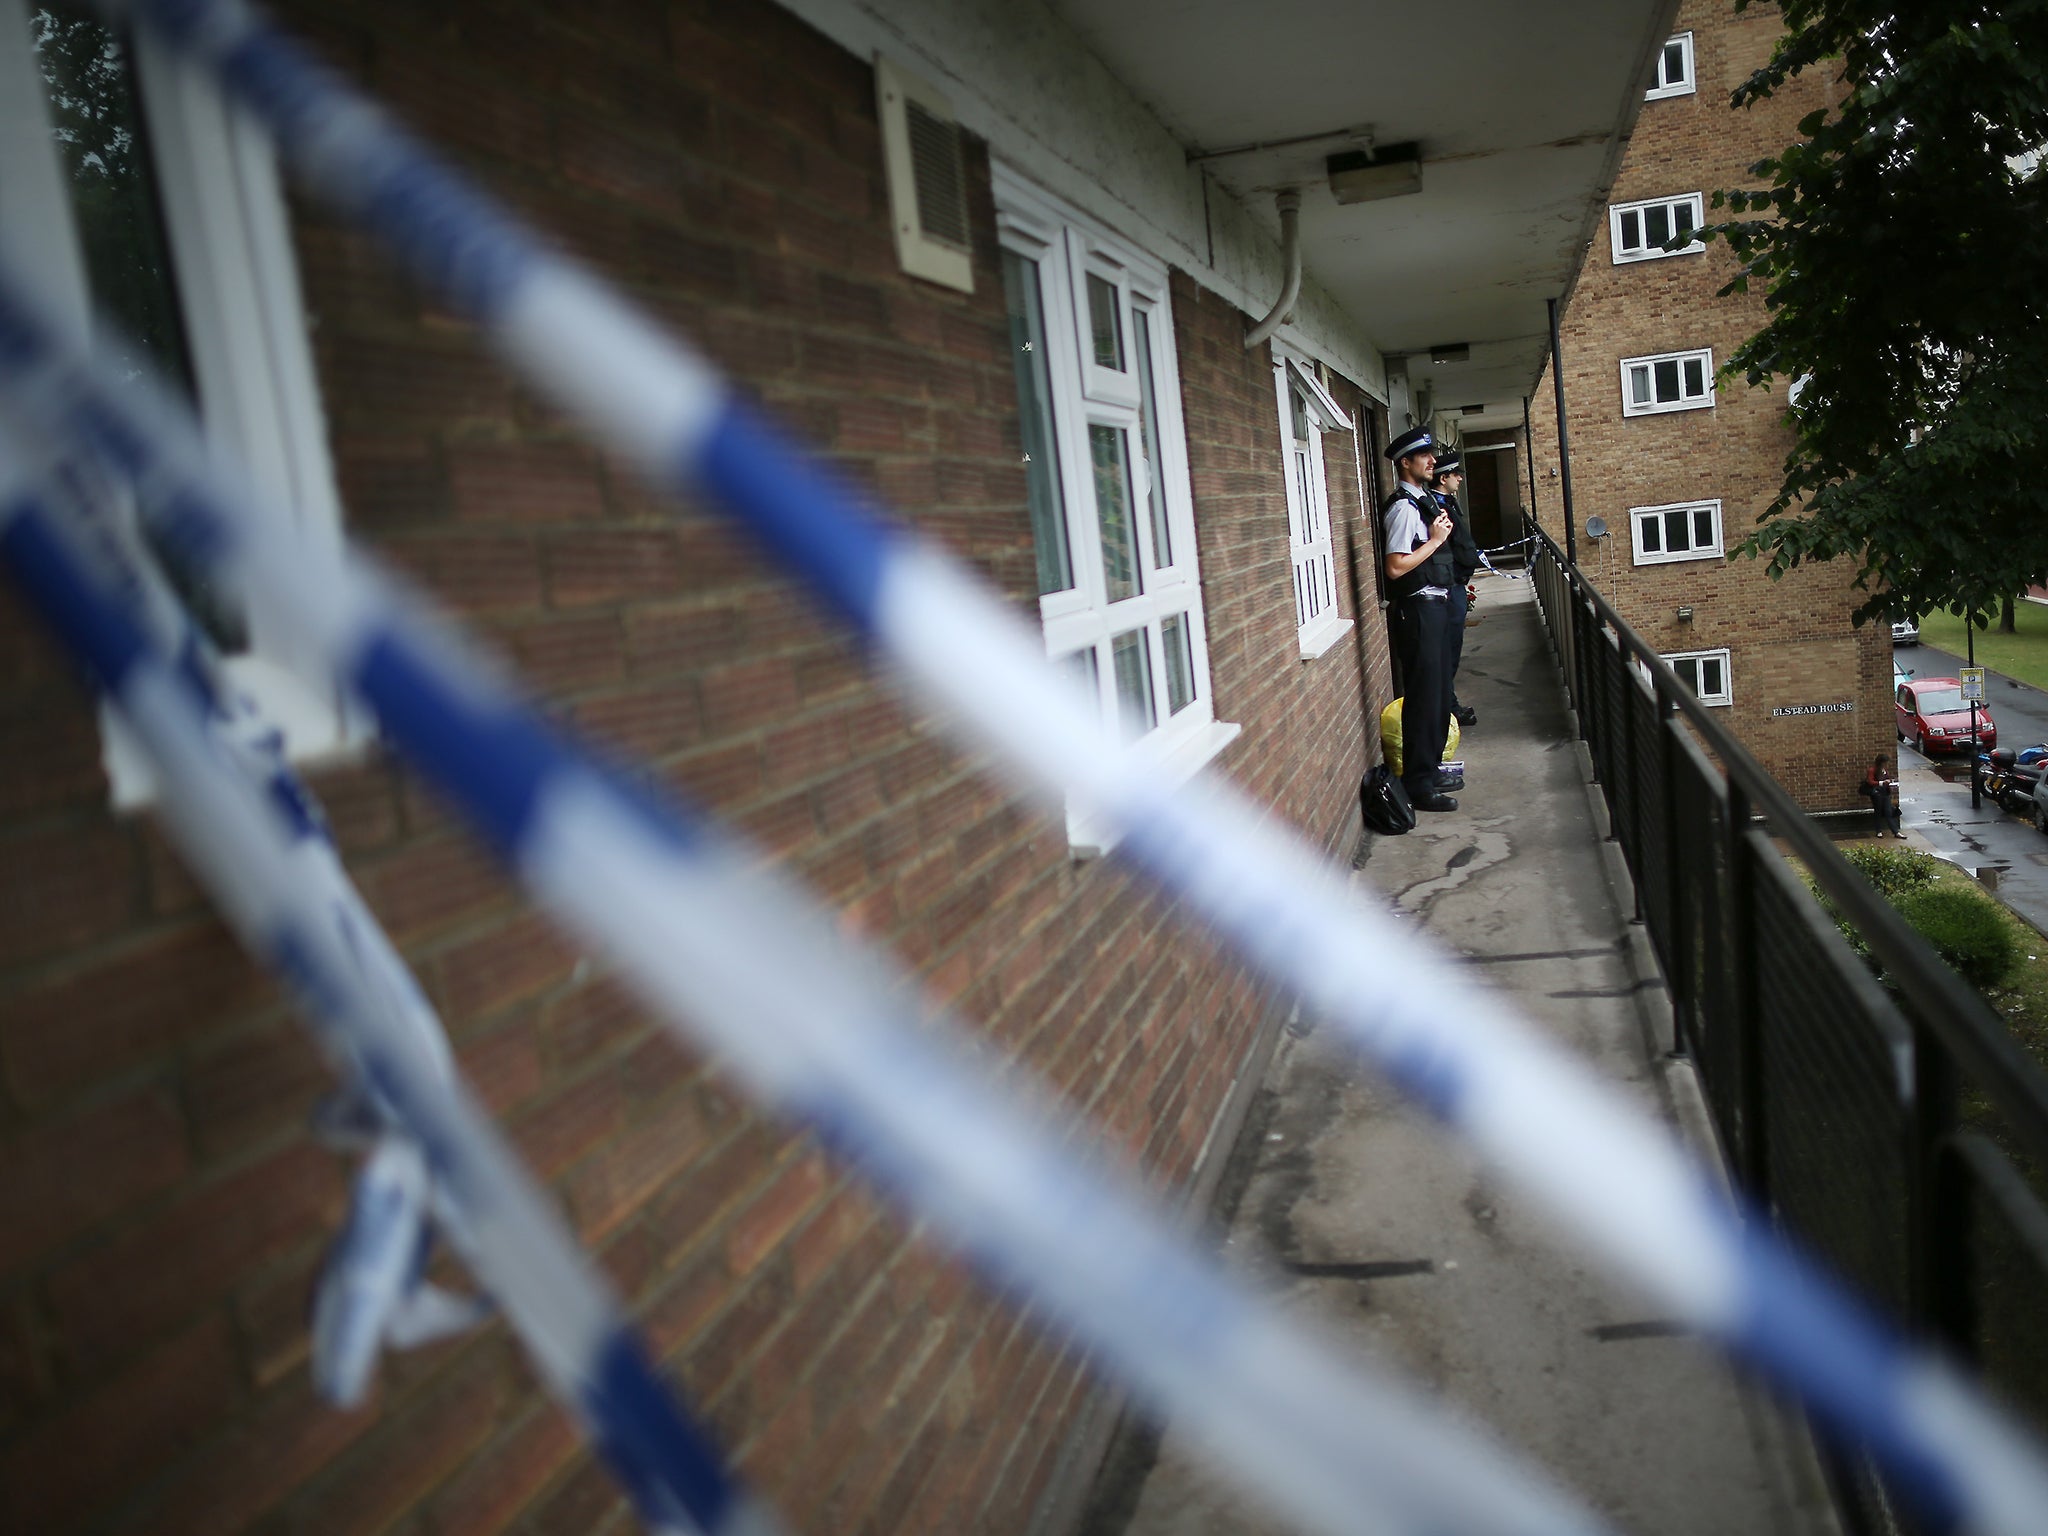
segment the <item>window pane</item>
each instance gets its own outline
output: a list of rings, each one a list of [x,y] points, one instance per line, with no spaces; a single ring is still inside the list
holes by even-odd
[[[1687,398],[1697,398],[1706,394],[1706,388],[1703,359],[1686,359],[1684,364],[1685,380],[1685,394]]]
[[[1299,390],[1289,390],[1291,427],[1293,440],[1297,443],[1305,443],[1309,441],[1309,424],[1306,404]]]
[[[1625,251],[1633,251],[1642,248],[1640,213],[1634,209],[1620,214],[1620,225],[1622,233],[1622,246]]]
[[[1190,629],[1185,615],[1173,614],[1164,619],[1162,624],[1169,708],[1169,714],[1177,713],[1193,700],[1195,691]]]
[[[1697,695],[1699,691],[1699,675],[1697,659],[1692,658],[1684,658],[1673,661],[1673,667],[1678,677]]]
[[[1689,199],[1674,205],[1673,214],[1677,230],[1680,234],[1689,235],[1695,227],[1692,204]]]
[[[1295,481],[1296,499],[1299,510],[1299,523],[1295,540],[1299,544],[1312,543],[1316,536],[1316,524],[1312,495],[1313,479],[1306,449],[1297,443],[1290,455]]]
[[[1682,510],[1664,513],[1663,519],[1665,526],[1665,542],[1667,550],[1674,553],[1682,552],[1688,548],[1686,515]]]
[[[1648,553],[1662,552],[1661,533],[1661,520],[1652,514],[1638,518],[1638,533],[1641,549]]]
[[[1632,402],[1639,405],[1649,404],[1652,400],[1650,368],[1645,365],[1636,365],[1629,369]]]
[[[1694,530],[1693,547],[1702,549],[1714,547],[1717,542],[1714,536],[1713,525],[1714,518],[1711,508],[1698,508],[1693,511]]]
[[[1107,601],[1115,602],[1137,595],[1141,589],[1136,557],[1129,491],[1127,434],[1121,429],[1102,424],[1089,425],[1093,474]]]
[[[52,130],[72,186],[72,205],[94,303],[113,320],[112,334],[99,337],[119,364],[133,372],[151,365],[190,398],[196,396],[154,177],[127,51],[111,31],[77,5],[54,0],[31,11],[31,38],[44,81]],[[236,601],[192,560],[148,528],[143,534],[166,581],[218,649],[231,655],[248,649],[247,618]]]
[[[1064,591],[1074,586],[1058,466],[1038,264],[1007,250],[1002,260],[1009,315],[1010,336],[1020,413],[1021,442],[1026,462],[1028,499],[1036,554],[1039,593]]]
[[[1661,403],[1674,401],[1680,398],[1679,381],[1679,366],[1676,360],[1659,361],[1654,366],[1656,389],[1656,399]]]
[[[1683,41],[1674,40],[1667,43],[1663,52],[1660,84],[1669,85],[1681,83],[1685,77]]]
[[[1138,371],[1141,389],[1141,418],[1142,447],[1148,468],[1146,491],[1152,537],[1154,568],[1170,566],[1173,562],[1159,447],[1161,436],[1158,420],[1151,354],[1150,314],[1142,308],[1134,311],[1136,330]]]
[[[1134,740],[1152,729],[1155,721],[1146,632],[1143,628],[1119,634],[1112,641],[1113,668],[1117,693],[1119,722],[1126,740]]]
[[[1700,679],[1698,691],[1704,696],[1719,696],[1725,692],[1722,662],[1717,658],[1702,658],[1699,663],[1699,675]]]
[[[1096,650],[1092,647],[1063,657],[1058,664],[1069,671],[1090,697],[1095,697],[1099,679],[1099,664]]]
[[[1122,372],[1124,368],[1123,346],[1118,316],[1118,294],[1114,286],[1101,277],[1091,274],[1087,278],[1087,286],[1094,358],[1096,365]]]
[[[1669,209],[1661,204],[1645,210],[1646,231],[1645,246],[1660,246],[1671,236]]]

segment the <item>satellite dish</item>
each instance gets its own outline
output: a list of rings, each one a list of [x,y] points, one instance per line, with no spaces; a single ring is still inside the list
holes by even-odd
[[[1586,520],[1585,529],[1588,536],[1596,540],[1604,538],[1608,532],[1608,525],[1603,516],[1593,515]]]

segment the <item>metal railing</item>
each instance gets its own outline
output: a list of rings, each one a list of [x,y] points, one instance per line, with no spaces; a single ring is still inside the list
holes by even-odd
[[[1982,998],[1939,958],[1672,670],[1532,523],[1535,594],[1671,996],[1677,1051],[1694,1059],[1732,1173],[1760,1207],[1904,1326],[1946,1347],[2039,1426],[2048,1415],[2048,1082]],[[1907,1529],[1866,1457],[1836,1449],[1829,1457],[1844,1515],[1859,1532]],[[1788,849],[1884,968],[1880,982],[1778,849]]]

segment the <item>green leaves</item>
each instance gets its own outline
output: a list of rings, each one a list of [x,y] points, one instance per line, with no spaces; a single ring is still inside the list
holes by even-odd
[[[1982,614],[2048,570],[2048,189],[2007,163],[2048,143],[2048,0],[1895,0],[1783,0],[1787,30],[1769,61],[1733,92],[1737,109],[1768,98],[1809,71],[1835,84],[1836,106],[1809,111],[1797,124],[1802,139],[1750,169],[1762,186],[1715,193],[1712,206],[1731,215],[1700,233],[1726,242],[1740,265],[1724,292],[1764,291],[1767,324],[1729,358],[1724,373],[1757,383],[1806,378],[1779,494],[1740,549],[1780,572],[1808,560],[1852,559],[1869,597],[1858,618],[1958,605]]]

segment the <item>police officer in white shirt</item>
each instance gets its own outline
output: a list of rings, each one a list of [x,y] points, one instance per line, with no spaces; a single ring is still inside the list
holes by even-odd
[[[1437,770],[1445,749],[1450,711],[1448,616],[1453,567],[1449,546],[1454,524],[1433,497],[1430,486],[1435,463],[1435,441],[1427,426],[1418,426],[1395,438],[1386,451],[1401,482],[1382,510],[1386,539],[1385,574],[1394,609],[1394,635],[1403,688],[1403,783],[1412,804],[1420,811],[1454,811],[1458,801],[1438,789]]]

